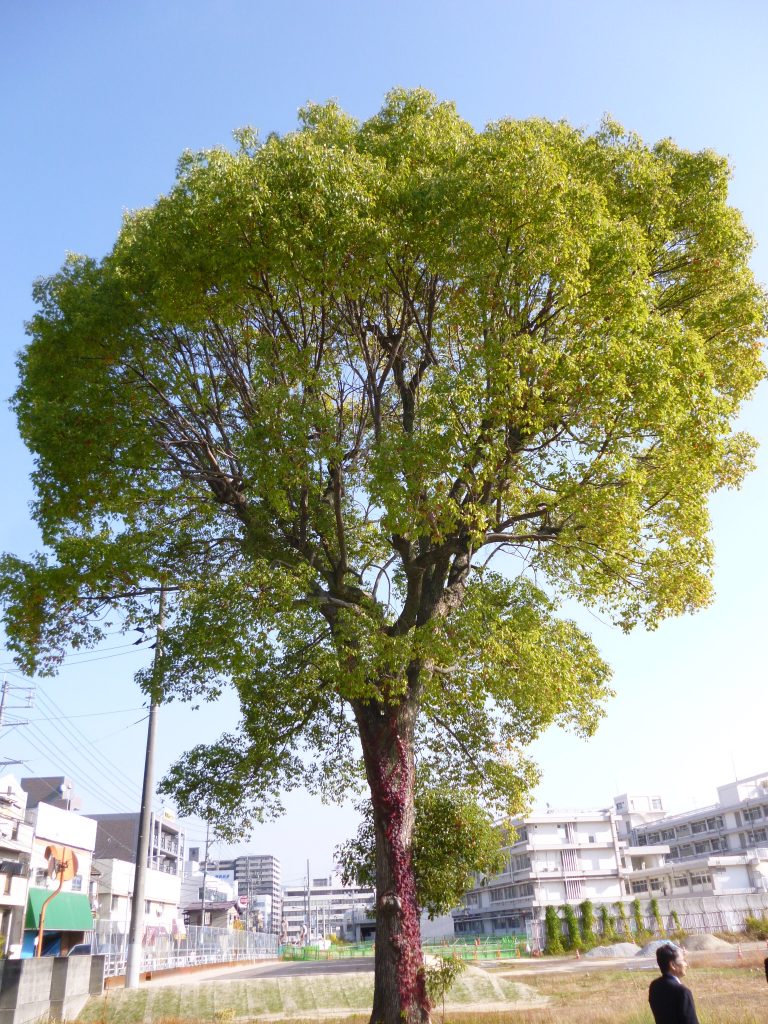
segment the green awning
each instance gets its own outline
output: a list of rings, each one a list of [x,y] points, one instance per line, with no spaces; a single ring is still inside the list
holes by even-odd
[[[46,909],[44,931],[70,931],[83,932],[93,928],[93,919],[88,897],[84,894],[64,891],[53,897]],[[25,929],[39,929],[41,908],[46,898],[51,895],[51,890],[29,888],[25,922]]]

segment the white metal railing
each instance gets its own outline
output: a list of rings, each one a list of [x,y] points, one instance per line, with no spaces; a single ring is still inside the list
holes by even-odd
[[[278,937],[271,934],[190,925],[184,933],[172,934],[163,928],[146,928],[142,944],[141,973],[165,970],[201,964],[215,964],[277,957]],[[105,955],[105,976],[119,976],[125,973],[127,937],[123,923],[99,920],[95,925],[91,941],[94,953]]]

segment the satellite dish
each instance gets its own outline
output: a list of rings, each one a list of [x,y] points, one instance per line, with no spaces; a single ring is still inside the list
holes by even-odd
[[[56,879],[62,882],[70,880],[78,873],[78,859],[73,849],[69,847],[52,844],[46,847],[45,856],[48,863],[47,873],[52,879]]]

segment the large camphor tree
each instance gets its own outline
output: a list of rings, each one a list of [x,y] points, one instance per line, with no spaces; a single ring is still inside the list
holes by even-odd
[[[52,672],[67,646],[97,643],[108,621],[147,626],[161,586],[169,597],[159,670],[142,681],[157,699],[214,699],[225,683],[236,687],[243,715],[238,730],[188,753],[165,778],[182,811],[197,811],[223,829],[279,809],[279,792],[302,783],[333,797],[347,790],[365,765],[376,842],[377,932],[373,1021],[414,1023],[427,1018],[413,862],[414,790],[469,795],[491,814],[519,804],[535,775],[524,746],[553,722],[592,732],[607,694],[609,673],[589,637],[556,610],[560,597],[599,608],[626,629],[703,606],[711,597],[707,496],[723,485],[737,485],[751,462],[752,441],[732,429],[735,415],[760,378],[765,303],[748,267],[751,239],[727,198],[728,164],[712,152],[690,153],[665,140],[650,148],[609,121],[593,135],[545,120],[499,121],[479,132],[424,91],[394,91],[379,114],[360,125],[332,103],[305,109],[297,132],[260,141],[250,130],[237,133],[238,149],[183,155],[174,189],[150,208],[128,215],[112,251],[100,261],[73,256],[54,277],[40,282],[14,402],[23,438],[36,458],[37,518],[46,551],[28,561],[6,555],[1,572],[8,639],[26,671]]]

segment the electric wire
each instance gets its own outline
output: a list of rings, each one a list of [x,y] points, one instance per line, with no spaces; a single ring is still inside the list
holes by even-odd
[[[71,721],[75,719],[84,718],[103,717],[120,714],[131,713],[144,710],[144,706],[136,706],[136,707],[121,709],[113,711],[95,712],[76,715],[65,715],[47,718],[33,718],[24,721],[31,723],[54,721]]]
[[[61,753],[61,749],[55,741],[51,740],[48,733],[37,724],[31,727],[63,756],[76,766],[77,772],[82,772],[83,778],[88,780],[89,785],[94,787],[94,770],[97,779],[104,780],[105,784],[95,783],[103,793],[107,785],[122,798],[132,803],[137,799],[135,792],[113,780],[124,779],[124,772],[102,755],[93,750],[92,741],[76,727],[70,727],[70,731],[64,730],[56,737],[63,742],[68,741],[77,752],[74,756]],[[42,702],[48,704],[48,710],[59,711],[58,706],[46,695],[41,693]]]
[[[124,778],[124,769],[120,768],[103,755],[97,748],[94,740],[88,737],[77,725],[73,724],[69,727],[73,735],[70,740],[75,745],[79,752],[85,754],[86,758],[101,776],[110,777],[115,780]],[[40,689],[38,693],[42,700],[43,709],[55,713],[63,713],[60,707],[52,697]],[[132,810],[136,805],[136,796],[135,792],[112,782],[113,787],[130,803]],[[93,787],[92,771],[89,769],[82,772],[83,780],[83,788]],[[162,802],[153,794],[152,808],[157,812],[162,806]],[[125,731],[140,722],[136,722],[123,727],[110,735]],[[109,736],[102,736],[99,740],[106,740]],[[138,721],[146,721],[146,716]]]
[[[105,778],[122,779],[126,776],[115,764],[94,749],[92,740],[88,737],[75,725],[68,723],[68,728],[63,731],[62,739],[68,739],[77,751],[76,762],[89,765],[88,769],[82,774],[93,786],[93,774],[95,770],[97,778]],[[111,786],[122,798],[132,802],[136,800],[136,791],[114,781]],[[57,704],[41,691],[40,696],[45,709],[55,713],[60,710]],[[45,732],[40,726],[36,724],[37,731],[45,736]]]
[[[50,760],[50,754],[51,748],[61,757],[63,757],[65,765],[69,759],[61,750],[46,737],[28,736],[27,741],[38,753]],[[105,799],[110,805],[116,802],[113,796],[111,795],[92,779],[89,779],[89,786],[101,799]],[[46,746],[40,746],[39,740]]]

